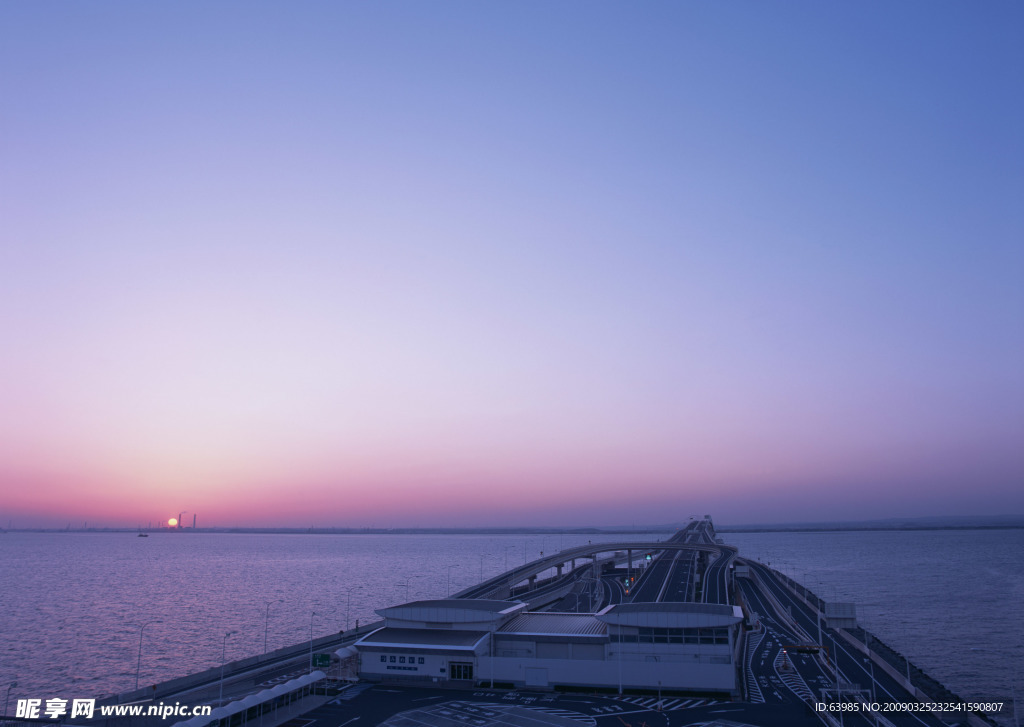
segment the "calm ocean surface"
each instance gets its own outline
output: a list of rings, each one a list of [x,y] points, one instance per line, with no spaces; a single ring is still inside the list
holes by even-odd
[[[264,632],[269,650],[296,643],[318,636],[377,619],[374,609],[407,600],[444,597],[449,587],[452,593],[514,566],[567,546],[626,539],[622,536],[356,535],[265,535],[164,533],[141,539],[132,534],[61,534],[9,533],[0,536],[0,687],[17,680],[14,697],[83,697],[127,690],[134,687],[141,625],[150,621],[143,638],[140,685],[150,684],[220,664],[225,632],[239,631],[225,642],[228,661],[264,651]],[[826,599],[855,601],[861,623],[966,700],[1008,702],[1003,722],[1012,725],[1011,690],[1015,671],[1019,693],[1024,687],[1024,530],[966,531],[723,534],[725,541],[791,575]],[[636,537],[651,540],[665,534]]]

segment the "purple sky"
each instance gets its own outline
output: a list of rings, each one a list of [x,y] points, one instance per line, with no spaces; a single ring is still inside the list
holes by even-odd
[[[1010,1],[980,4],[540,3],[11,3],[0,5],[0,526],[135,525],[195,511],[206,525],[446,525],[662,523],[708,512],[725,522],[1024,512],[1024,8]]]

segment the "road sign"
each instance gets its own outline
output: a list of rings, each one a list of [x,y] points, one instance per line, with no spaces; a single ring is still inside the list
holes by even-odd
[[[331,658],[330,654],[325,654],[319,653],[313,655],[313,667],[329,667],[331,662]]]

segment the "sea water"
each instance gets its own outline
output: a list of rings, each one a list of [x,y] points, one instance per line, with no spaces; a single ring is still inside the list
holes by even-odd
[[[664,539],[669,534],[541,535],[218,534],[182,532],[159,532],[142,539],[131,533],[7,533],[0,536],[0,688],[17,681],[10,698],[87,697],[131,690],[137,679],[142,686],[206,669],[230,661],[379,620],[374,610],[408,600],[442,598],[529,560],[587,542]],[[1024,530],[965,530],[786,533],[722,533],[725,542],[739,547],[741,555],[760,559],[808,586],[825,600],[855,602],[861,624],[967,701],[1006,701],[1002,723],[1012,724],[1011,692],[1022,690],[1024,638]]]

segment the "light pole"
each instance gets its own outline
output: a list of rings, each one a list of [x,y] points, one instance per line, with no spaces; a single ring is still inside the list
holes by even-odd
[[[622,661],[623,628],[620,621],[619,625],[618,640],[619,638],[617,652],[618,650],[618,676],[619,678],[618,693],[620,697],[623,693]]]
[[[873,672],[873,661],[869,658],[863,660],[870,666],[871,690],[871,694],[872,702],[874,702],[876,693],[875,688],[875,680]]]
[[[313,619],[316,614],[315,610],[311,612],[310,629],[310,660],[309,673],[312,673],[313,669]]]
[[[1020,725],[1017,708],[1016,687],[1017,677],[1017,673],[1015,669],[1013,679],[1011,683],[1011,696],[1014,706],[1014,718],[1015,726],[1019,727]]]
[[[265,625],[264,652],[264,656],[267,652],[267,642],[269,622],[269,608],[272,603],[281,603],[280,599],[273,601],[265,601],[266,606]]]
[[[18,682],[13,680],[10,684],[7,690],[6,695],[4,713],[5,718],[8,712],[9,704],[9,699],[10,693],[12,689],[18,686]]]
[[[399,583],[394,585],[405,588],[405,602],[409,602],[409,588],[412,578],[418,576],[408,576],[405,583]]]
[[[458,567],[458,564],[451,564],[447,566],[447,585],[446,592],[447,590],[446,596],[450,596],[450,572],[453,567]]]
[[[346,633],[349,629],[350,615],[351,598],[351,594],[353,590],[358,590],[358,587],[352,588],[346,590],[347,597],[346,610],[346,618],[345,627]]]
[[[835,635],[834,633],[830,634],[833,645],[833,666],[835,677],[835,684],[837,688],[839,687],[840,672],[838,648]],[[841,712],[839,717],[842,717]]]
[[[508,563],[508,554],[509,550],[516,547],[515,545],[505,545],[505,566],[506,572],[509,572]],[[513,581],[514,573],[509,573],[509,598],[513,597],[512,596],[513,588]]]
[[[902,635],[905,642],[906,642],[906,622],[904,619],[906,616],[906,607],[901,596],[900,607],[902,617],[900,622]],[[904,656],[906,671],[907,688],[910,693],[914,694],[913,685],[911,679],[911,674],[909,658]]]
[[[229,637],[238,631],[233,630],[225,633],[222,644],[222,663],[220,681],[219,704],[223,704],[224,671],[226,658],[226,642]]]
[[[162,623],[162,621],[157,620],[144,623],[140,629],[140,638],[137,663],[137,671],[135,689],[138,689],[141,663],[141,658],[143,638],[143,633],[146,626],[156,623]]]

